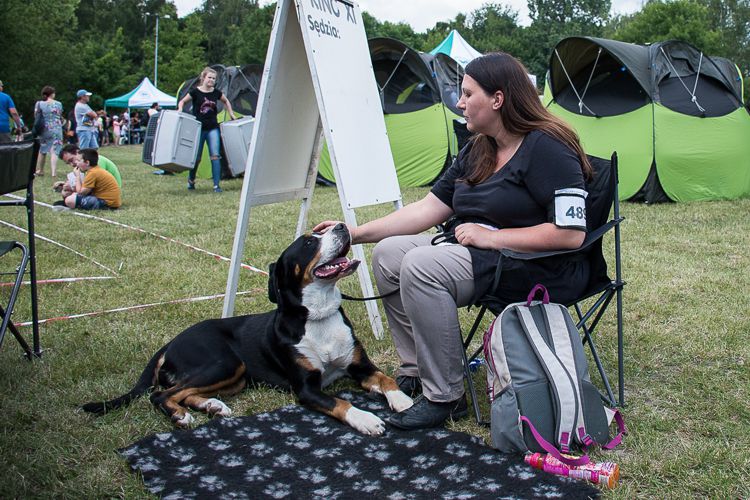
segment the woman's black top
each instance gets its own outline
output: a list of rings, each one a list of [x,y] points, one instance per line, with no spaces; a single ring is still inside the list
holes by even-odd
[[[547,222],[560,224],[559,212],[556,219],[556,193],[577,192],[584,193],[585,186],[580,161],[575,152],[557,140],[541,131],[532,131],[524,139],[516,153],[500,170],[478,185],[472,186],[460,179],[467,177],[472,168],[468,159],[471,142],[462,150],[452,165],[434,185],[431,192],[452,209],[459,219],[488,224],[500,229],[529,227]],[[536,261],[516,261],[503,258],[500,285],[497,290],[490,291],[501,252],[470,247],[475,283],[475,301],[488,292],[505,304],[523,300],[536,282],[544,284],[550,292],[553,301],[564,303],[578,296],[588,284],[588,263],[578,255],[553,257]],[[562,227],[586,230],[584,211],[582,220],[576,225],[567,224]]]
[[[208,93],[204,92],[197,88],[193,88],[189,93],[192,100],[192,110],[193,114],[201,123],[203,131],[211,130],[219,127],[217,116],[219,103],[223,95],[222,92],[216,89]]]

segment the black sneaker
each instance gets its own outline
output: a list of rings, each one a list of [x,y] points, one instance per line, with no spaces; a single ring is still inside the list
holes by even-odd
[[[416,397],[422,393],[422,387],[420,379],[417,377],[404,375],[400,375],[396,377],[396,381],[398,385],[400,390],[412,398]]]
[[[53,206],[65,206],[65,204],[64,200],[58,200],[52,203]]]
[[[426,397],[421,397],[416,400],[413,406],[402,412],[394,414],[386,420],[389,424],[399,429],[410,430],[430,428],[442,426],[449,418],[456,420],[465,416],[468,414],[468,405],[464,394],[456,401],[442,403],[429,401]]]

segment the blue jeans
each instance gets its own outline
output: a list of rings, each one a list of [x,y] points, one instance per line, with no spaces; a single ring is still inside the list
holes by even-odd
[[[217,128],[206,131],[201,131],[197,156],[194,168],[189,171],[188,177],[191,181],[195,180],[197,170],[202,156],[205,142],[208,143],[209,154],[211,158],[212,176],[214,186],[219,186],[221,175],[220,148],[220,129]]]
[[[89,148],[98,149],[99,145],[96,138],[97,132],[92,131],[78,130],[77,134],[79,142],[79,148],[84,149]]]
[[[105,201],[94,196],[90,195],[86,196],[82,196],[79,194],[76,198],[76,207],[85,210],[94,210],[107,208],[108,206]]]

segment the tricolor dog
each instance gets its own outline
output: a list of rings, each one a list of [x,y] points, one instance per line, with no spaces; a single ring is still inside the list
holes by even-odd
[[[346,226],[340,224],[323,234],[304,234],[290,245],[271,268],[269,283],[269,298],[278,305],[276,310],[260,314],[202,321],[186,329],[158,351],[151,359],[131,391],[110,401],[86,403],[82,408],[87,412],[102,414],[130,403],[135,398],[151,391],[150,401],[182,428],[194,421],[187,408],[205,412],[210,415],[229,416],[232,410],[216,396],[237,394],[249,383],[258,382],[292,390],[301,404],[334,417],[365,434],[378,435],[384,433],[385,423],[373,414],[354,407],[348,402],[326,394],[322,389],[341,376],[348,375],[366,390],[383,394],[394,411],[400,412],[412,406],[412,399],[399,390],[395,381],[381,372],[369,359],[362,345],[353,334],[352,327],[341,306],[342,295],[336,286],[338,280],[353,273],[360,262],[346,258],[350,245],[350,236]]]

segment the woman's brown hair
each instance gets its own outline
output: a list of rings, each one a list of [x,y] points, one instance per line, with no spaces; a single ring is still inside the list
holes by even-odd
[[[46,100],[49,96],[56,93],[56,91],[54,87],[50,86],[44,86],[41,92],[42,98]]]
[[[513,134],[524,135],[534,130],[540,130],[563,143],[576,153],[580,160],[585,179],[590,179],[593,171],[575,131],[561,119],[551,114],[542,104],[523,64],[509,54],[496,52],[472,60],[465,68],[465,74],[474,79],[483,90],[490,95],[500,90],[504,95],[504,101],[499,111],[504,129]],[[472,185],[481,183],[494,173],[496,166],[497,143],[494,138],[478,133],[472,139],[468,160],[475,167],[464,181]]]

